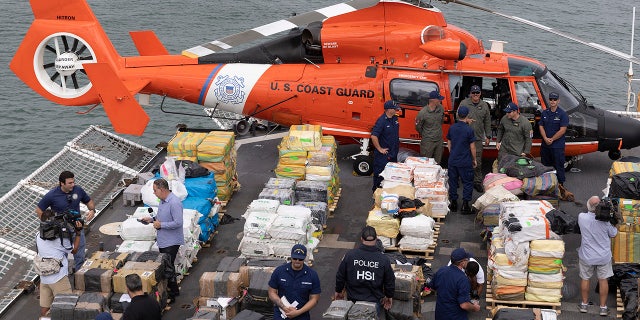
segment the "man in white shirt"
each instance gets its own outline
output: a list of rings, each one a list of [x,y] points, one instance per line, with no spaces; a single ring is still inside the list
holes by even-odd
[[[470,257],[469,260],[465,269],[465,273],[466,273],[468,277],[475,277],[475,281],[477,285],[473,285],[471,286],[472,290],[476,289],[477,291],[477,295],[479,296],[481,295],[484,288],[485,278],[484,272],[482,268],[478,262],[474,258]],[[473,261],[478,267],[478,271],[474,274],[469,274],[468,270],[474,268],[469,266]],[[471,298],[476,299],[477,297],[472,296]],[[451,261],[449,261],[448,265],[451,265]]]

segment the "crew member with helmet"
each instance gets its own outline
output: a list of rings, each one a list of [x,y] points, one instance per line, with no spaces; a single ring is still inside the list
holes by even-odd
[[[452,212],[457,212],[458,186],[459,178],[463,184],[463,197],[462,214],[471,214],[471,208],[469,203],[472,199],[473,191],[473,181],[474,169],[477,164],[476,160],[475,143],[476,140],[474,131],[469,125],[470,119],[468,118],[469,110],[467,107],[463,106],[457,110],[458,121],[450,127],[447,134],[449,154],[448,166],[449,198],[450,203],[449,207]]]
[[[58,214],[66,212],[70,212],[76,214],[80,219],[80,203],[86,204],[88,211],[86,217],[86,222],[90,222],[93,218],[95,214],[95,203],[85,191],[83,188],[75,184],[75,177],[73,173],[69,171],[63,171],[59,176],[59,185],[51,190],[40,200],[35,209],[36,214],[40,218],[45,210],[49,208]],[[80,235],[80,242],[78,250],[74,254],[74,270],[79,270],[84,263],[85,257],[85,250],[86,242],[84,232],[81,227],[78,232]]]
[[[431,91],[429,94],[429,99],[428,104],[419,111],[415,120],[415,129],[421,136],[420,152],[421,156],[432,158],[440,165],[443,152],[443,136],[442,125],[444,122],[444,110],[441,102],[445,98],[440,95],[439,91]]]
[[[563,187],[565,180],[565,172],[564,168],[565,158],[565,133],[569,123],[569,119],[567,114],[563,109],[559,107],[559,94],[552,92],[548,94],[549,104],[549,108],[542,111],[539,123],[539,128],[542,138],[541,150],[540,152],[542,164],[546,166],[554,166],[559,184]]]
[[[497,132],[497,142],[496,147],[499,152],[498,155],[498,160],[499,162],[503,155],[508,154],[519,156],[527,156],[531,151],[533,131],[530,123],[526,117],[520,115],[518,107],[515,103],[511,102],[503,110],[506,114],[500,121]]]
[[[371,141],[374,147],[373,154],[373,191],[380,187],[383,179],[380,175],[388,162],[397,162],[397,158],[399,150],[399,122],[396,113],[400,108],[398,104],[392,100],[384,102],[384,112],[377,120],[372,130],[371,137]]]
[[[469,108],[469,113],[468,117],[471,121],[468,122],[475,134],[476,139],[475,144],[477,166],[474,169],[474,187],[477,192],[483,192],[483,186],[482,184],[484,176],[482,172],[482,160],[483,146],[488,146],[491,138],[491,120],[490,107],[487,102],[483,101],[481,98],[481,88],[477,84],[470,87],[470,97],[466,98],[460,103],[459,107],[463,106]]]
[[[358,247],[347,252],[340,263],[336,276],[336,282],[334,299],[340,300],[345,298],[343,290],[346,289],[346,298],[352,302],[360,301],[364,301],[376,303],[379,315],[382,311],[381,307],[387,310],[391,309],[395,288],[395,276],[388,258],[379,249],[376,245],[377,235],[376,230],[370,226],[365,226],[361,233],[361,238],[362,244]]]

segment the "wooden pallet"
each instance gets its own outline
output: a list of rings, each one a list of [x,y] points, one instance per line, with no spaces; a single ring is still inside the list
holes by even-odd
[[[557,312],[558,316],[561,312],[560,308],[561,306],[561,302],[549,302],[529,301],[523,300],[515,301],[511,301],[495,299],[493,297],[492,288],[488,284],[486,294],[486,309],[490,310],[498,306],[518,307],[525,308],[532,308],[551,309]]]
[[[616,292],[616,319],[621,319],[623,315],[624,311],[624,305],[623,301],[621,297],[621,292],[619,288]]]
[[[211,233],[209,237],[206,241],[202,243],[202,248],[207,248],[211,246],[214,238],[218,231],[216,230],[212,232]]]
[[[446,217],[446,215],[443,215],[439,216],[431,216],[436,222],[440,223],[444,223],[444,221]]]
[[[333,199],[334,200],[332,204],[328,207],[329,215],[330,218],[333,217],[334,211],[336,210],[339,200],[341,196],[342,188],[339,188],[336,194]]]

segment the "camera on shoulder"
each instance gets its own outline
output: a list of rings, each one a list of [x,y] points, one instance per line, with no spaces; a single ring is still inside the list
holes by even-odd
[[[611,199],[607,197],[603,197],[595,209],[595,219],[600,221],[609,222],[614,225],[618,223],[616,215],[617,207],[613,203]]]

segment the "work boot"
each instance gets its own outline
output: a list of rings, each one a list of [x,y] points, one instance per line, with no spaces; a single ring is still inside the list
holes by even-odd
[[[472,212],[471,207],[469,203],[469,201],[465,200],[464,199],[461,210],[461,214],[466,215],[471,214]]]
[[[457,204],[457,200],[451,200],[450,203],[449,208],[451,212],[457,212],[457,208],[458,208]]]

